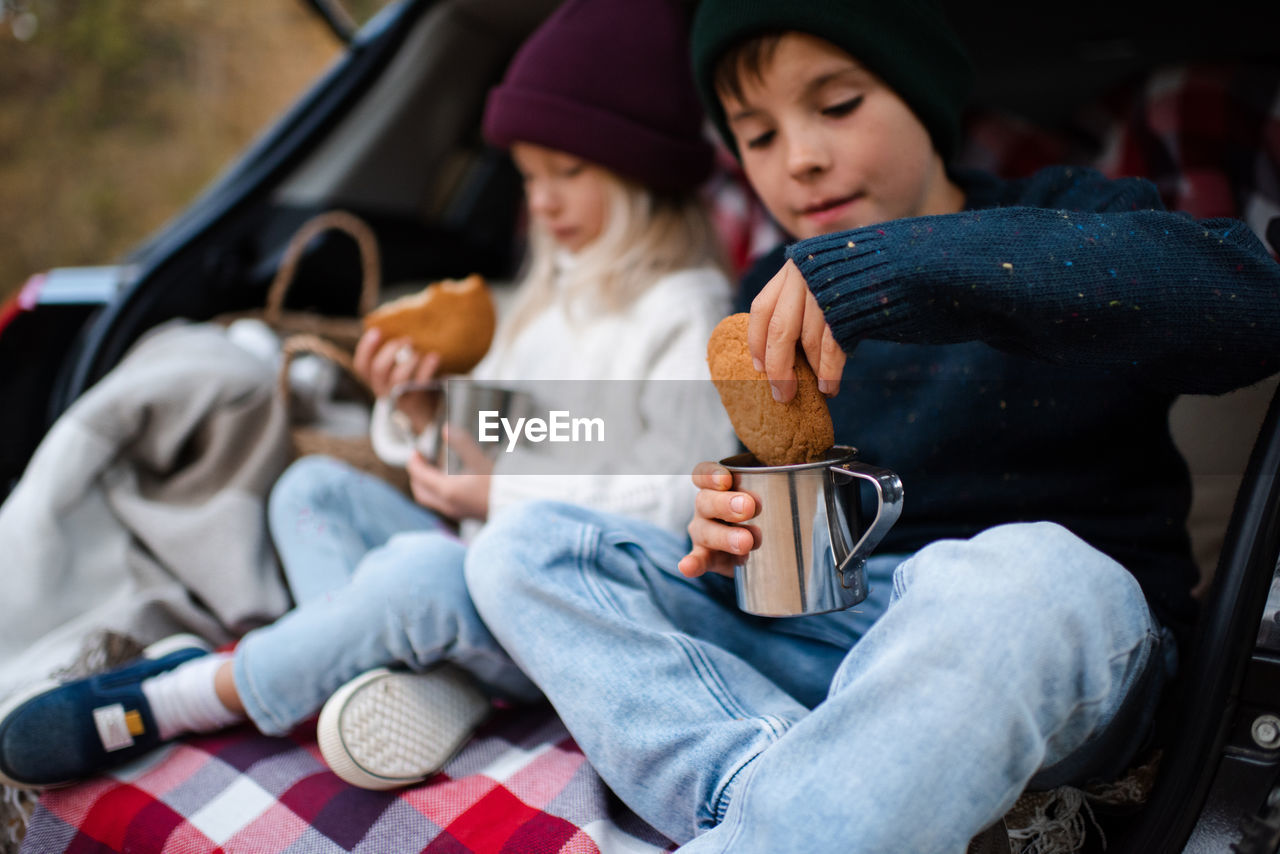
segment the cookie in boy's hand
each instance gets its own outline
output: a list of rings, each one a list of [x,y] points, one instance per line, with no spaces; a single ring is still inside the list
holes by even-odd
[[[482,276],[473,274],[463,280],[445,280],[433,283],[420,292],[393,300],[373,310],[364,317],[364,329],[378,328],[386,340],[401,337],[410,337],[414,349],[421,354],[435,352],[440,355],[439,374],[461,374],[470,371],[488,351],[496,326],[496,314],[492,297]]]
[[[708,342],[708,362],[711,376],[737,435],[747,449],[764,465],[781,465],[816,461],[834,444],[834,431],[826,399],[819,391],[816,377],[800,349],[797,349],[794,371],[798,382],[796,396],[786,403],[775,402],[765,374],[755,370],[747,345],[748,314],[740,313],[725,317],[713,331]]]

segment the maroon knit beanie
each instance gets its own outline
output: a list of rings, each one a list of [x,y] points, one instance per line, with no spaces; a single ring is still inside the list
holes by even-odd
[[[520,140],[579,156],[658,191],[692,190],[709,175],[713,151],[702,133],[703,115],[693,82],[688,57],[688,22],[680,0],[567,0],[532,34],[513,58],[502,83],[489,92],[483,124],[486,140],[503,149]]]

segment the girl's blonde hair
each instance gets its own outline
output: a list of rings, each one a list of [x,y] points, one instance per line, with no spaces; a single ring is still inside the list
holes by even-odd
[[[558,276],[563,275],[566,303],[581,311],[616,314],[626,309],[660,278],[680,270],[709,266],[726,269],[717,234],[703,203],[694,192],[678,196],[656,194],[641,185],[604,170],[608,189],[608,204],[606,222],[600,236],[578,254],[571,269],[560,272],[557,261],[558,247],[549,232],[535,221],[530,223],[529,255],[508,322],[498,335],[505,344],[552,300]]]

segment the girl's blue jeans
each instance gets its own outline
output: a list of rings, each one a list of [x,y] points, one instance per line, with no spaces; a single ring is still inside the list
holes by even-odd
[[[1175,662],[1172,641],[1154,620],[1137,584],[1121,566],[1054,523],[1012,524],[988,530],[966,541],[941,540],[910,556],[876,556],[869,562],[870,597],[850,611],[794,618],[756,618],[736,608],[732,580],[716,575],[687,580],[674,569],[689,544],[650,525],[564,504],[539,503],[514,508],[488,525],[467,554],[467,581],[477,608],[512,657],[545,693],[606,783],[637,813],[689,852],[860,852],[961,854],[970,838],[1003,815],[1027,785],[1045,787],[1122,773],[1144,740],[1161,686]]]
[[[418,672],[445,660],[468,671],[492,693],[514,699],[532,699],[541,696],[505,655],[477,615],[462,580],[466,547],[451,534],[440,519],[381,480],[335,460],[314,455],[297,460],[280,478],[269,497],[269,525],[297,606],[274,623],[247,633],[234,650],[233,667],[236,686],[250,719],[265,734],[283,734],[316,713],[333,692],[351,678],[378,666],[401,666]]]

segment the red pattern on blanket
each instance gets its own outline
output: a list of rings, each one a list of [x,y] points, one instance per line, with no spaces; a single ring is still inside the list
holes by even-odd
[[[178,742],[108,776],[44,794],[31,819],[21,851],[35,854],[129,852],[140,854],[248,854],[385,852],[509,852],[513,854],[598,854],[620,849],[633,853],[671,851],[675,847],[629,812],[610,794],[551,710],[544,707],[500,710],[446,767],[424,785],[395,792],[371,792],[347,786],[326,768],[314,740],[314,726],[303,726],[290,738],[265,737],[248,727]]]

